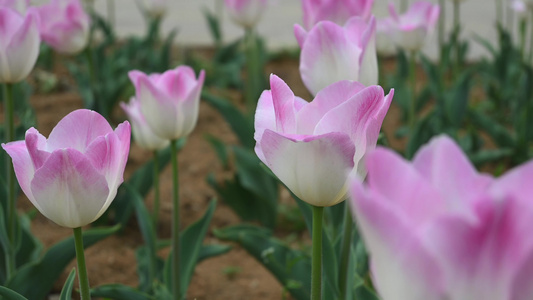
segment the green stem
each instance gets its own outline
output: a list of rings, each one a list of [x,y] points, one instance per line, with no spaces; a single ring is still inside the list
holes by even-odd
[[[152,214],[152,218],[154,226],[154,228],[157,233],[159,215],[160,207],[160,198],[159,175],[159,156],[157,151],[156,149],[153,153],[153,161],[154,165],[153,172],[153,179],[154,197],[154,201]]]
[[[116,15],[115,10],[115,5],[114,0],[107,0],[107,16],[109,24],[110,24],[111,28],[115,28],[116,19],[115,18]]]
[[[409,125],[411,130],[413,130],[415,125],[416,117],[416,95],[417,97],[416,88],[416,51],[412,51],[414,52],[411,52],[410,69],[410,73],[411,95],[411,99],[409,109]]]
[[[497,23],[498,25],[502,25],[503,20],[502,7],[502,0],[497,0],[495,1],[496,5],[496,17]]]
[[[456,77],[458,76],[460,67],[461,65],[460,57],[461,53],[460,34],[460,5],[461,5],[459,1],[453,1],[454,14],[453,17],[454,31],[456,35],[455,48],[455,73]]]
[[[248,113],[250,114],[254,114],[258,99],[260,94],[262,70],[261,69],[256,36],[253,28],[247,28],[245,33],[245,37],[247,78],[245,85],[246,100]]]
[[[352,227],[353,221],[348,203],[345,201],[344,229],[344,233],[342,243],[341,254],[340,258],[339,279],[340,299],[346,299],[347,280],[348,268],[350,260],[350,256],[352,231]]]
[[[103,114],[105,118],[108,118],[108,114],[105,107],[99,107],[99,101],[95,94],[95,87],[97,83],[96,72],[95,72],[93,55],[92,50],[89,45],[84,49],[84,53],[86,60],[89,76],[90,91],[92,99],[90,100],[92,103],[92,107],[88,107]]]
[[[172,270],[173,294],[175,300],[181,300],[180,279],[180,242],[179,238],[180,228],[180,218],[179,195],[178,165],[177,156],[177,139],[171,141],[171,157],[173,180],[173,203],[172,226],[171,230],[172,232]]]
[[[519,39],[520,45],[519,43],[521,61],[525,63],[525,52],[527,28],[528,23],[526,18],[522,18],[520,21],[519,28]]]
[[[12,161],[10,156],[6,154],[6,169],[8,190],[7,209],[7,219],[9,246],[6,252],[6,274],[7,278],[11,277],[15,271],[16,267],[15,260],[16,257],[15,250],[17,226],[16,198],[16,181]],[[13,88],[13,84],[7,83],[4,86],[5,116],[5,142],[10,142],[15,140],[14,132],[14,109]]]
[[[81,226],[73,229],[74,233],[75,246],[76,256],[78,268],[78,274],[80,290],[81,300],[91,300],[90,294],[90,290],[85,260],[84,251],[82,232]]]
[[[321,289],[322,285],[322,241],[323,219],[323,214],[324,208],[322,207],[312,206],[313,211],[312,242],[312,263],[311,286],[311,300],[320,300],[322,295]]]
[[[442,60],[442,56],[444,52],[443,49],[445,41],[445,0],[439,0],[440,12],[438,28],[438,40],[439,44],[440,56],[441,62]]]
[[[533,12],[530,16],[530,34],[531,34],[530,38],[529,57],[528,62],[529,64],[533,64]]]

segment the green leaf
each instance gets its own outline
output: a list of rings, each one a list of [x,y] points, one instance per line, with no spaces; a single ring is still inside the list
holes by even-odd
[[[292,249],[280,241],[273,237],[271,231],[260,227],[249,225],[238,225],[214,231],[215,235],[222,240],[227,240],[235,242],[239,244],[258,261],[264,265],[292,295],[296,300],[306,300],[310,299],[310,281],[311,268],[310,257],[301,251]]]
[[[76,268],[72,268],[72,269],[67,278],[60,294],[59,300],[72,300],[72,293],[74,282],[76,275]]]
[[[505,147],[514,148],[516,144],[515,139],[507,129],[491,118],[485,114],[481,112],[474,110],[469,110],[469,117],[473,124],[482,130],[486,131],[494,140],[500,147]]]
[[[198,262],[200,262],[206,259],[224,254],[230,251],[232,247],[228,245],[225,245],[214,244],[210,245],[202,245],[202,247],[198,255]]]
[[[55,282],[65,268],[76,256],[73,237],[70,237],[52,246],[48,250],[39,261],[29,263],[21,267],[6,284],[6,287],[13,289],[22,295],[30,299],[44,299],[51,290]],[[83,243],[86,248],[115,233],[120,229],[119,225],[114,227],[90,229],[83,233]]]
[[[98,297],[116,300],[156,300],[156,298],[128,286],[117,284],[111,284],[99,286],[91,290],[91,297]]]
[[[0,286],[0,296],[2,296],[2,299],[5,300],[28,300],[28,299],[12,290],[3,286]]]
[[[227,147],[222,140],[210,135],[205,136],[205,137],[215,151],[219,160],[220,160],[224,168],[227,168],[229,164],[228,152]]]

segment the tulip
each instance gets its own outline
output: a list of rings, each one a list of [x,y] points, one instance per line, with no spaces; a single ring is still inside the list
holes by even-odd
[[[25,79],[33,68],[37,59],[39,53],[40,39],[37,24],[37,16],[31,9],[24,18],[17,12],[8,8],[0,8],[0,82],[5,83],[16,83]]]
[[[27,130],[25,140],[12,142],[1,145],[12,158],[16,176],[20,186],[27,197],[42,214],[59,225],[70,228],[78,228],[94,221],[100,217],[110,205],[116,194],[119,186],[123,181],[123,174],[128,155],[130,143],[130,125],[127,121],[119,125],[114,132],[103,116],[93,111],[81,109],[69,114],[60,121],[47,139],[34,128]]]
[[[187,66],[180,66],[175,69],[167,71],[161,74],[155,74],[147,75],[139,71],[133,71],[129,72],[129,76],[135,87],[136,93],[136,98],[140,104],[140,111],[144,116],[148,125],[152,131],[162,139],[175,140],[188,135],[194,128],[198,119],[199,103],[201,91],[205,77],[205,73],[202,69],[197,80],[193,69]]]
[[[250,29],[254,27],[260,19],[268,3],[267,0],[224,0],[227,9],[230,16],[234,22],[243,27],[247,29]]]
[[[329,21],[321,21],[308,32],[299,25],[294,25],[294,32],[302,50],[300,57],[300,71],[304,84],[313,95],[332,83],[342,80],[351,80],[358,81],[365,85],[378,84],[378,71],[375,44],[375,38],[376,22],[373,16],[368,23],[357,16],[349,20],[344,27]]]
[[[27,9],[30,5],[30,0],[0,0],[0,7],[6,8],[10,8],[17,11],[21,13],[25,13]]]
[[[439,136],[419,150],[411,164],[389,149],[380,148],[368,154],[365,161],[368,172],[367,183],[363,184],[355,178],[351,183],[352,209],[370,256],[370,265],[375,287],[383,300],[403,299],[418,300],[459,300],[472,299],[495,300],[522,300],[533,299],[533,290],[530,283],[533,278],[533,234],[533,204],[531,197],[533,190],[530,181],[533,175],[533,161],[520,166],[497,179],[477,172],[459,146],[446,136]]]
[[[394,31],[395,41],[398,46],[407,51],[418,51],[421,49],[428,34],[434,30],[437,21],[439,17],[440,9],[439,5],[434,5],[430,2],[424,1],[418,1],[411,6],[407,12],[401,15],[397,13],[393,3],[389,3],[389,9],[394,25],[395,33]]]
[[[304,100],[295,96],[289,87],[277,76],[270,76],[271,91],[264,91],[259,100],[255,116],[255,132],[254,137],[256,141],[255,152],[263,163],[299,198],[315,206],[332,206],[344,200],[346,196],[346,185],[348,173],[357,173],[363,177],[365,172],[363,166],[359,163],[367,151],[375,147],[382,122],[393,97],[393,90],[385,97],[382,87],[376,86],[365,87],[358,82],[342,81],[333,84],[320,91],[312,102],[308,103]]]
[[[40,17],[40,21],[39,30],[42,38],[47,44],[60,53],[67,54],[75,54],[81,52],[88,44],[90,25],[90,18],[84,10],[80,0],[52,0],[49,4],[37,7]]]
[[[394,43],[394,36],[393,31],[394,29],[393,20],[389,17],[381,19],[377,19],[376,34],[376,50],[379,55],[386,56],[391,56],[396,54],[396,46]]]
[[[157,19],[162,17],[165,13],[167,9],[167,0],[136,0],[139,6],[146,14],[152,18],[156,18]]]
[[[345,24],[351,17],[358,16],[366,20],[369,20],[372,12],[372,7],[375,0],[302,0],[303,19],[304,27],[310,29],[316,24],[321,21],[330,21],[340,25]]]
[[[169,145],[169,140],[162,139],[155,135],[146,122],[146,120],[140,110],[140,104],[138,100],[134,98],[131,98],[129,104],[122,102],[119,104],[126,113],[128,117],[131,122],[133,137],[137,144],[143,148],[154,151],[159,150],[164,148]]]

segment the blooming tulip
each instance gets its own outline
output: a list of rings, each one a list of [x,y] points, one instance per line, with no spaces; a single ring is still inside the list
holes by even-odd
[[[294,32],[302,50],[300,57],[300,72],[304,83],[313,95],[332,83],[342,80],[351,80],[358,81],[365,85],[378,84],[378,71],[375,44],[375,36],[376,22],[373,16],[368,23],[358,17],[353,17],[343,27],[329,21],[318,22],[308,33],[300,25],[295,25]]]
[[[180,66],[175,69],[167,71],[161,74],[155,74],[147,75],[139,71],[133,71],[129,72],[129,76],[135,87],[136,93],[136,98],[140,104],[140,110],[151,130],[162,139],[174,140],[187,135],[193,130],[196,124],[198,116],[200,95],[204,80],[205,74],[202,69],[197,80],[193,69],[187,66]]]
[[[230,16],[236,23],[245,28],[252,28],[256,25],[265,9],[267,5],[267,0],[224,0],[225,4]]]
[[[169,140],[167,140],[160,138],[152,132],[140,110],[140,104],[138,100],[134,98],[131,98],[128,104],[121,102],[120,105],[126,113],[128,117],[131,122],[133,137],[137,144],[143,148],[150,150],[158,150],[164,148],[169,145]]]
[[[394,33],[395,41],[399,47],[405,50],[412,51],[417,51],[421,49],[428,34],[432,32],[434,29],[440,13],[440,7],[429,2],[425,1],[418,1],[411,6],[407,12],[401,15],[397,13],[393,3],[389,3],[389,8],[390,14],[394,23]]]
[[[368,172],[367,185],[354,178],[351,184],[352,208],[370,256],[370,264],[375,286],[383,300],[405,299],[414,300],[463,300],[467,299],[500,300],[522,300],[533,299],[531,284],[533,277],[533,208],[531,179],[533,175],[533,162],[521,166],[496,179],[488,175],[478,173],[458,146],[448,137],[442,136],[433,139],[430,143],[419,150],[412,163],[407,162],[391,150],[380,148],[368,154],[365,161]]]
[[[301,199],[315,206],[331,206],[345,200],[347,176],[351,172],[364,176],[364,168],[359,162],[368,150],[375,147],[382,122],[393,97],[393,90],[385,97],[382,87],[376,86],[365,87],[358,82],[342,81],[333,84],[320,91],[311,103],[295,96],[289,87],[278,76],[272,75],[270,79],[271,90],[263,92],[259,100],[255,118],[255,132],[254,137],[256,141],[255,151],[258,156],[291,191]]]
[[[369,20],[371,13],[374,0],[302,0],[303,19],[304,27],[310,29],[316,24],[321,21],[330,21],[340,25],[345,24],[351,17],[358,16],[366,20]]]
[[[68,54],[75,54],[83,50],[86,46],[88,42],[90,26],[90,18],[84,10],[82,5],[79,0],[53,0],[48,4],[38,7],[40,18],[40,23],[39,28],[42,39],[55,50],[61,53]]]
[[[24,18],[17,12],[8,8],[0,8],[0,82],[7,83],[16,83],[26,78],[35,65],[39,52],[40,39],[37,24],[37,16],[30,10]]]
[[[76,228],[89,224],[101,216],[109,206],[116,195],[118,187],[123,181],[123,174],[130,146],[130,126],[128,122],[121,123],[114,131],[103,117],[94,111],[82,109],[73,112],[62,119],[52,131],[48,140],[33,127],[28,130],[24,141],[11,142],[2,146],[12,158],[16,177],[23,191],[28,198],[43,215],[59,225],[71,228]]]

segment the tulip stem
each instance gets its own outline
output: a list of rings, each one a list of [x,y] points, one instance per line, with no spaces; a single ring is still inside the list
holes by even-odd
[[[443,47],[444,47],[445,39],[445,0],[439,0],[440,12],[438,30],[438,38],[440,55],[440,59],[442,62],[444,52]]]
[[[411,95],[411,96],[409,108],[409,124],[411,131],[413,130],[416,122],[416,95],[417,97],[416,88],[416,51],[411,51],[410,72]]]
[[[80,290],[81,300],[90,300],[90,290],[89,283],[86,266],[84,252],[83,239],[81,226],[73,229],[74,233],[75,246],[76,256],[78,268],[78,274]]]
[[[533,63],[533,11],[530,16],[530,32],[531,34],[530,39],[529,58],[528,63]]]
[[[322,285],[322,239],[323,215],[324,207],[312,206],[313,210],[312,239],[312,263],[311,286],[311,300],[320,300],[322,295],[321,289]]]
[[[497,24],[500,25],[501,25],[503,20],[502,7],[502,0],[496,0],[496,16]]]
[[[177,139],[171,141],[171,153],[173,181],[173,203],[172,226],[171,230],[172,232],[172,270],[173,294],[175,300],[181,300],[180,277],[180,242],[179,238],[180,228],[180,218],[179,195],[178,165],[177,156]]]
[[[454,31],[456,39],[454,42],[455,42],[455,76],[457,79],[461,65],[461,60],[460,56],[461,56],[460,32],[460,5],[459,1],[453,1],[454,14],[453,17]]]
[[[6,252],[6,277],[10,278],[16,270],[15,257],[16,259],[15,250],[17,226],[16,195],[15,176],[11,157],[6,154],[6,166],[8,191],[7,208],[7,218],[8,238],[10,244]],[[5,118],[5,142],[9,142],[14,141],[14,112],[13,89],[13,85],[9,83],[4,84]]]
[[[152,218],[154,226],[155,231],[157,232],[160,206],[160,198],[159,175],[159,156],[157,151],[156,149],[153,153],[153,165],[154,163],[153,172],[153,178],[154,198],[154,202],[153,207]]]
[[[349,262],[350,262],[350,256],[352,232],[352,227],[353,221],[348,203],[345,200],[344,228],[340,260],[339,286],[340,292],[340,299],[346,299],[347,278]]]
[[[245,84],[246,100],[247,105],[248,113],[253,114],[255,111],[261,88],[261,76],[260,59],[258,51],[257,42],[256,36],[253,28],[247,28],[245,34],[245,39],[246,63],[247,79]]]

